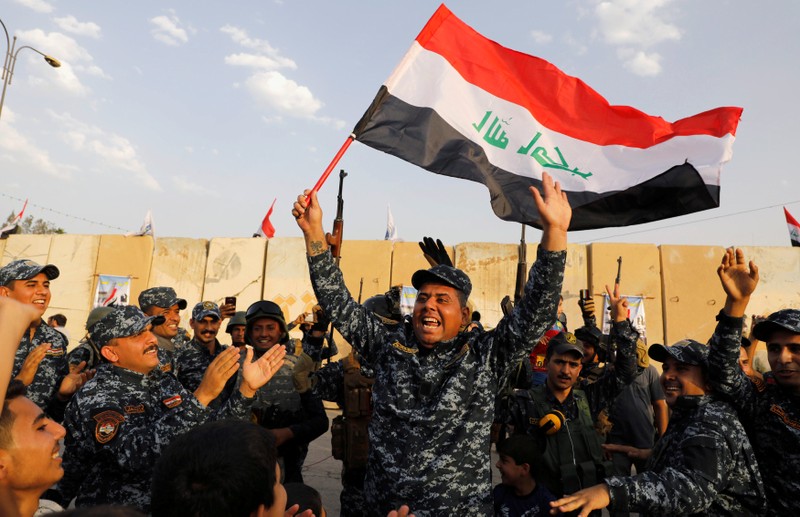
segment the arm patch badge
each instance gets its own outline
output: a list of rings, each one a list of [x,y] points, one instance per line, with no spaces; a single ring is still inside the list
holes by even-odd
[[[95,438],[98,443],[105,444],[113,440],[119,430],[121,424],[125,419],[121,413],[113,410],[106,410],[94,416],[94,420],[97,422],[95,430]]]

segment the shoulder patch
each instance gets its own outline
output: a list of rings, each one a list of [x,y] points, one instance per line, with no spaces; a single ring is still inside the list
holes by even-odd
[[[167,408],[173,408],[178,406],[182,403],[182,399],[181,395],[177,394],[162,401]]]
[[[396,341],[391,345],[391,346],[401,351],[402,352],[410,354],[417,354],[417,350],[412,348],[407,347]]]
[[[124,422],[125,418],[122,414],[114,410],[106,410],[94,416],[93,419],[96,421],[95,436],[96,441],[101,444],[105,444],[113,440],[119,430],[121,424]]]
[[[138,404],[140,405],[133,405],[125,406],[124,410],[126,414],[140,414],[145,412],[145,409],[143,404]]]

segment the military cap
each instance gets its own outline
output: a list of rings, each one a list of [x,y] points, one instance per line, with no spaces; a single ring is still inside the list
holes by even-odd
[[[175,290],[170,287],[153,287],[141,292],[138,298],[139,306],[143,311],[152,306],[164,308],[169,308],[177,304],[180,310],[186,309],[187,305],[186,300],[177,297]]]
[[[472,286],[470,279],[462,270],[444,264],[440,264],[426,270],[419,270],[414,273],[412,277],[412,283],[413,287],[419,290],[424,284],[431,283],[447,285],[456,289],[464,293],[465,297],[468,298],[471,292]]]
[[[558,354],[560,355],[572,352],[579,354],[582,358],[585,354],[585,351],[582,345],[578,343],[577,339],[572,333],[566,332],[559,332],[551,338],[548,344],[548,357],[554,354]]]
[[[653,344],[648,351],[650,358],[663,363],[668,357],[672,357],[677,361],[691,365],[703,366],[707,366],[709,351],[709,347],[696,341],[689,339],[684,339],[670,346],[666,346],[662,344]]]
[[[246,326],[247,323],[244,311],[237,311],[234,315],[230,320],[226,327],[225,332],[227,333],[231,333],[232,327],[237,325]]]
[[[36,276],[41,273],[45,274],[50,281],[59,277],[60,271],[54,264],[48,264],[43,266],[29,259],[20,259],[10,263],[0,269],[0,286],[6,286],[15,280],[28,280]]]
[[[200,321],[207,316],[211,316],[218,320],[222,319],[219,307],[216,303],[209,301],[204,301],[196,304],[192,311],[192,318],[195,322]]]
[[[769,315],[768,318],[756,324],[753,330],[754,336],[761,341],[767,342],[771,334],[776,330],[782,330],[796,334],[800,334],[800,310],[792,309],[783,309]]]
[[[86,323],[85,328],[87,331],[91,331],[92,327],[101,319],[114,309],[112,308],[114,307],[103,306],[92,309],[89,314]]]
[[[166,319],[162,316],[146,316],[137,306],[125,306],[121,307],[116,307],[96,323],[95,323],[90,332],[90,338],[98,348],[101,348],[109,343],[113,338],[122,338],[135,335],[146,329],[148,325],[156,326],[162,324]]]
[[[603,335],[599,328],[593,325],[581,327],[575,330],[574,334],[577,339],[585,343],[598,347],[601,343]]]

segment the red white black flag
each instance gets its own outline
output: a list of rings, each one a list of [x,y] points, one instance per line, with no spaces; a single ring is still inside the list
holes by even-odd
[[[795,219],[788,211],[784,206],[784,211],[787,224],[789,232],[791,243],[793,247],[800,247],[800,225]]]
[[[547,61],[503,47],[473,30],[442,5],[423,29],[353,131],[356,140],[437,173],[483,183],[489,188],[492,208],[499,218],[541,227],[540,218],[527,187],[540,187],[544,170],[561,183],[573,208],[571,230],[633,225],[719,207],[721,166],[729,160],[742,108],[718,108],[671,123],[628,106],[613,106],[578,78],[568,76]]]
[[[265,237],[269,239],[273,237],[275,233],[274,227],[270,221],[270,217],[273,211],[274,206],[277,198],[275,198],[264,218],[259,229],[254,235],[254,237]]]
[[[17,233],[18,226],[22,219],[24,215],[25,210],[27,206],[28,200],[26,199],[22,208],[20,212],[14,217],[12,221],[2,228],[0,228],[0,239],[6,238],[10,235]]]

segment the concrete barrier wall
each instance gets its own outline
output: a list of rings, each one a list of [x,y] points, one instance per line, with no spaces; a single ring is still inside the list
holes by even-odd
[[[171,285],[190,305],[202,300],[221,302],[225,296],[237,295],[239,311],[262,298],[277,301],[290,321],[316,304],[309,280],[303,238],[253,239],[179,239],[142,237],[66,235],[14,235],[0,242],[3,265],[18,258],[29,258],[41,263],[56,263],[62,274],[52,285],[53,296],[47,316],[60,312],[66,314],[73,347],[81,336],[99,274],[132,275],[131,301],[135,303],[141,290],[157,285]],[[713,332],[716,316],[725,299],[715,271],[724,251],[721,247],[599,243],[569,246],[563,291],[569,328],[573,330],[583,324],[577,303],[579,290],[588,287],[595,295],[599,311],[604,284],[614,282],[617,256],[623,256],[622,286],[624,294],[645,295],[649,342],[672,343],[687,336],[705,342]],[[392,285],[409,285],[414,270],[429,267],[415,242],[344,241],[341,266],[349,290],[356,298],[363,277],[362,300],[385,291]],[[485,325],[494,326],[501,317],[500,302],[505,295],[513,296],[518,258],[518,245],[490,243],[462,243],[448,249],[456,264],[469,274],[473,283],[472,306],[481,312]],[[767,313],[784,307],[800,307],[800,249],[787,247],[745,248],[746,254],[760,265],[762,280],[751,302],[749,313]],[[536,245],[527,245],[528,267],[535,261]],[[228,336],[222,332],[220,340],[228,343]],[[188,327],[188,309],[182,324]]]

